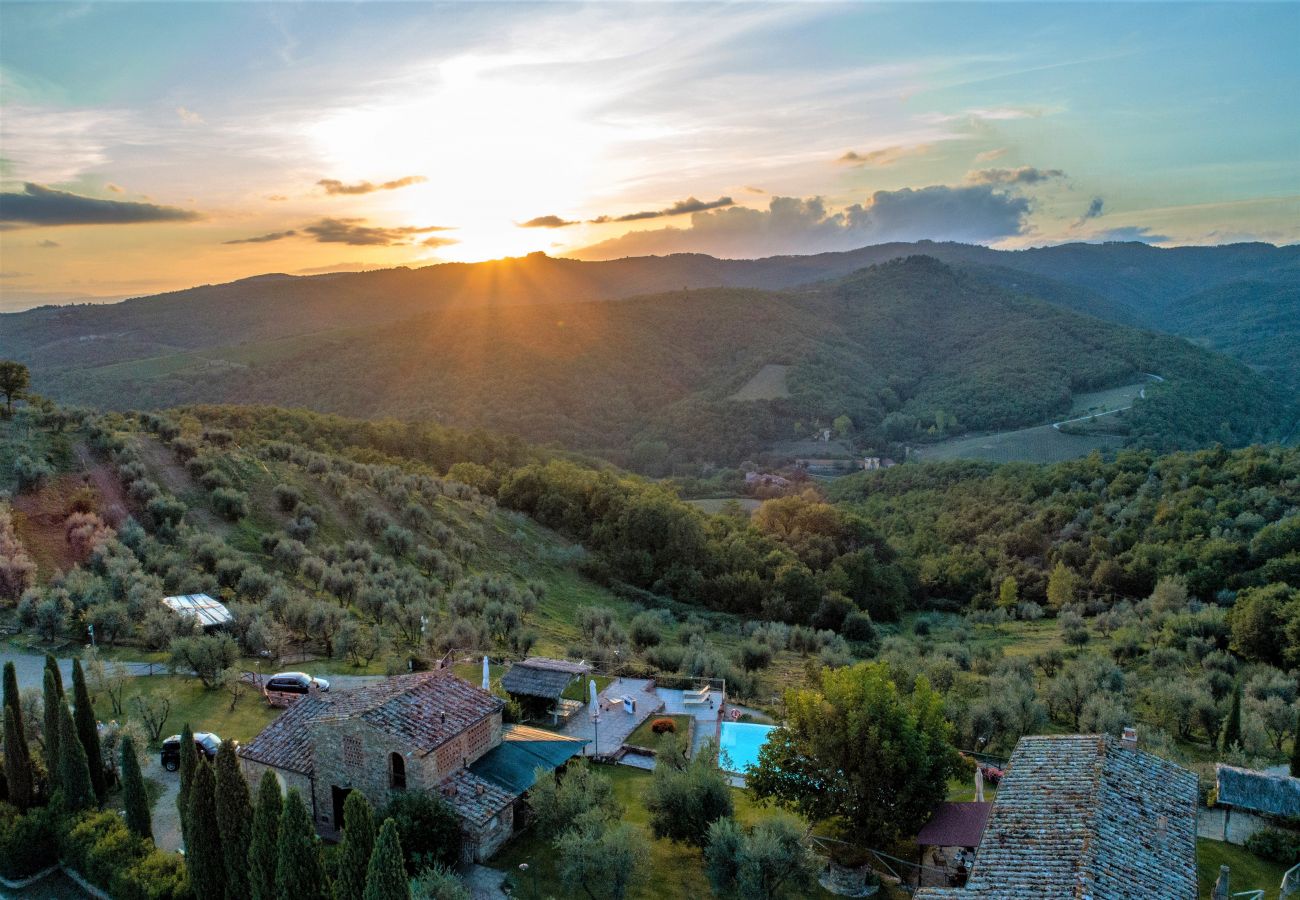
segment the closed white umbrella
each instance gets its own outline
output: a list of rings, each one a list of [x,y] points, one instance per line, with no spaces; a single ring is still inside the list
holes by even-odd
[[[975,775],[975,802],[985,802],[984,791],[984,778],[982,770],[977,764]]]
[[[489,659],[487,655],[484,655],[482,663],[482,688],[485,692],[490,690],[490,682]]]
[[[594,730],[593,755],[598,755],[598,737],[599,705],[597,688],[594,679],[589,680],[589,694],[590,698],[589,702],[590,714],[593,722]]]

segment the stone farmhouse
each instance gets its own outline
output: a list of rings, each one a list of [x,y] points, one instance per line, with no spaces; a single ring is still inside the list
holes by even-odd
[[[546,734],[502,724],[504,701],[443,669],[387,679],[355,690],[313,694],[291,707],[238,752],[246,779],[255,786],[265,770],[273,770],[284,791],[296,787],[310,805],[317,829],[327,838],[339,835],[344,801],[351,790],[361,791],[376,810],[384,806],[395,791],[418,790],[438,793],[461,817],[465,861],[488,859],[514,831],[515,811],[538,766],[556,768],[581,751],[583,743]]]

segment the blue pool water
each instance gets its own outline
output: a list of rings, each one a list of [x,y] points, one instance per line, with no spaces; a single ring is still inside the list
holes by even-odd
[[[729,764],[725,766],[727,770],[742,775],[749,765],[757,765],[760,749],[776,726],[745,723],[722,722],[720,734],[720,750],[727,755]]]

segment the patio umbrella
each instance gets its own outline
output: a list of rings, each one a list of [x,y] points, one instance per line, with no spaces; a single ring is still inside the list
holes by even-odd
[[[488,656],[484,654],[482,665],[482,688],[485,692],[490,690],[490,683],[489,660]]]
[[[984,778],[982,770],[978,765],[975,772],[975,802],[985,802],[984,791]]]
[[[590,712],[594,728],[594,742],[592,750],[593,755],[598,755],[598,737],[599,705],[597,688],[594,679],[589,680]]]

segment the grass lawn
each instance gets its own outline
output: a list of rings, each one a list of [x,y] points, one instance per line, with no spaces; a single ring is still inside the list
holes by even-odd
[[[623,743],[653,750],[658,744],[660,736],[652,732],[652,723],[659,719],[667,718],[672,720],[676,727],[676,734],[685,739],[689,732],[691,716],[680,714],[675,715],[654,715],[642,722],[628,737]]]
[[[612,780],[616,796],[625,808],[623,820],[643,829],[651,844],[649,876],[629,893],[630,900],[650,900],[654,898],[693,898],[710,896],[711,892],[704,870],[702,853],[698,849],[650,837],[649,818],[643,799],[651,777],[650,773],[628,767],[601,767],[596,771]],[[569,896],[559,880],[556,854],[551,845],[552,835],[541,835],[531,828],[516,837],[488,864],[492,867],[510,873],[516,886],[514,895],[525,899]],[[749,826],[768,817],[788,817],[788,813],[755,805],[744,790],[734,790],[736,819]],[[810,897],[827,898],[833,896],[816,886]],[[526,861],[529,866],[528,874],[521,877],[518,866]]]
[[[613,680],[611,676],[592,675],[581,679],[576,679],[567,686],[561,695],[563,699],[577,700],[585,702],[590,699],[588,682],[594,679],[598,693],[603,692]]]
[[[1233,894],[1254,889],[1265,890],[1264,900],[1275,900],[1286,867],[1261,859],[1242,847],[1207,839],[1197,839],[1197,850],[1199,885],[1199,896],[1209,899],[1221,865],[1227,864],[1230,869],[1230,886]]]
[[[189,722],[193,730],[213,732],[223,738],[233,738],[242,742],[248,741],[274,719],[279,710],[268,706],[263,697],[250,688],[239,701],[234,711],[229,710],[230,695],[222,690],[205,690],[197,677],[159,675],[132,678],[125,691],[123,715],[117,716],[113,713],[108,696],[102,693],[96,700],[97,717],[105,721],[116,718],[132,719],[134,714],[131,698],[145,694],[165,697],[171,701],[170,714],[161,734],[163,738],[180,732],[185,723]]]

